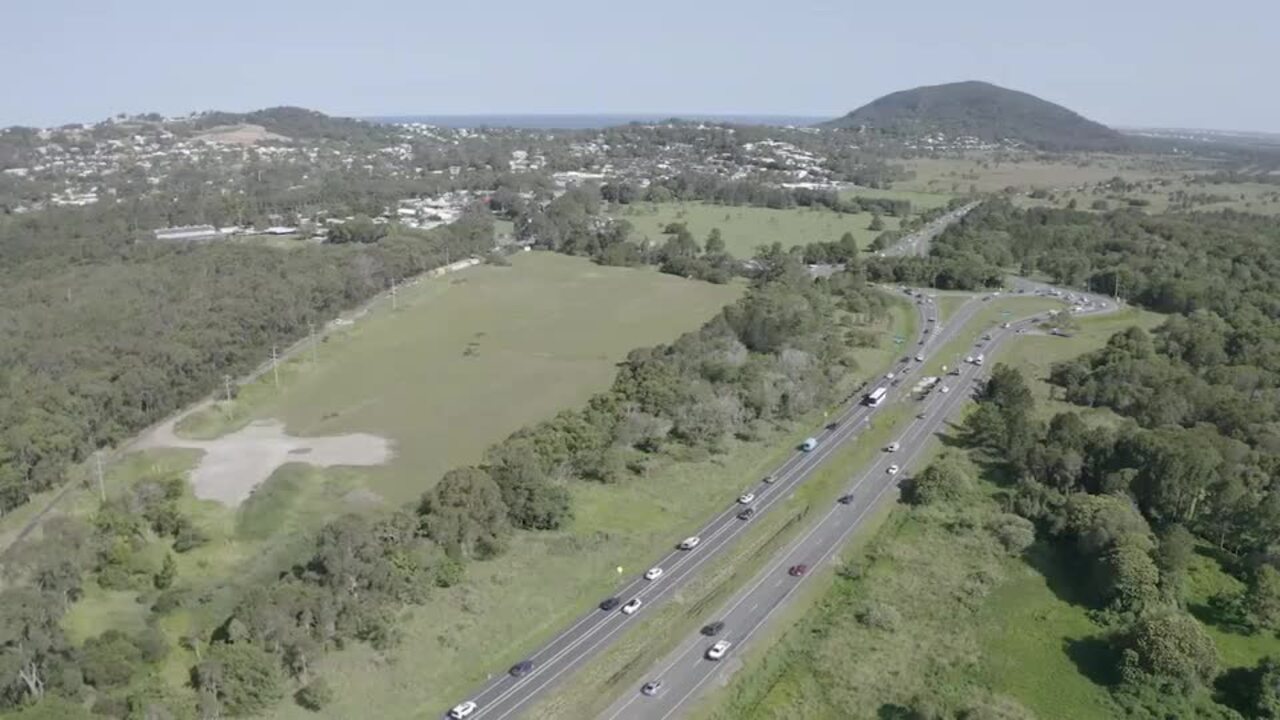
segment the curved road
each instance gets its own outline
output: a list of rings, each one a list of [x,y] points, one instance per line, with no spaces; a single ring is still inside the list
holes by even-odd
[[[741,664],[733,657],[778,611],[809,576],[792,577],[787,569],[802,564],[814,569],[831,560],[836,552],[883,500],[896,496],[899,479],[926,454],[931,440],[971,397],[974,386],[983,375],[983,367],[963,363],[959,376],[945,376],[939,384],[950,388],[946,394],[935,388],[918,406],[919,414],[896,440],[900,445],[899,452],[884,452],[851,481],[846,491],[854,500],[847,505],[835,503],[813,527],[791,543],[747,585],[705,621],[724,621],[725,628],[715,639],[694,634],[653,668],[645,680],[661,680],[662,686],[655,697],[642,695],[637,687],[617,701],[601,716],[607,720],[666,720],[684,713],[714,679],[723,684]],[[974,349],[990,356],[1007,339],[1033,326],[1033,319],[1024,319],[990,331],[991,340],[980,342]],[[734,643],[723,660],[713,661],[706,658],[708,648],[718,639]],[[1094,314],[1113,311],[1114,305],[1092,295],[1094,305],[1080,314]],[[891,464],[901,468],[895,476],[888,473]]]
[[[672,550],[652,564],[665,570],[661,578],[651,582],[635,575],[615,591],[614,596],[624,602],[637,597],[644,603],[635,615],[625,615],[617,610],[587,609],[566,628],[527,658],[534,666],[520,678],[504,673],[495,676],[468,698],[478,706],[468,720],[503,720],[513,718],[600,651],[637,620],[642,620],[654,605],[673,595],[707,563],[733,544],[751,524],[735,517],[743,507],[727,497],[725,508],[707,524],[692,533],[702,539],[693,551]],[[814,452],[797,452],[772,474],[773,483],[757,480],[743,491],[755,493],[754,506],[759,517],[790,496],[828,457],[858,435],[878,409],[859,404],[858,399],[835,417],[827,428],[813,435],[820,442]],[[916,345],[904,345],[904,354],[926,356],[935,348],[944,347],[984,305],[973,300],[959,307],[945,325],[926,334],[924,329],[936,326],[937,308],[932,302],[915,305],[920,316],[921,333]],[[910,361],[895,363],[893,370],[900,379],[900,385],[891,389],[888,400],[907,391],[921,364]]]

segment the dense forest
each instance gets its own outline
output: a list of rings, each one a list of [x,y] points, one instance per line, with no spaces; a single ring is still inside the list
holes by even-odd
[[[183,246],[140,241],[124,227],[105,229],[82,221],[71,211],[35,222],[21,218],[0,218],[0,329],[7,341],[0,345],[0,514],[25,502],[29,495],[60,483],[69,465],[80,461],[97,448],[112,445],[215,388],[225,374],[240,375],[259,363],[272,345],[284,347],[337,314],[385,289],[392,279],[414,275],[443,264],[447,258],[487,252],[493,245],[492,221],[487,212],[475,211],[461,222],[431,234],[399,232],[376,243],[353,245],[305,245],[289,250],[234,244]]]
[[[310,548],[274,584],[227,587],[237,598],[222,623],[180,639],[199,658],[191,670],[190,691],[170,686],[150,672],[170,648],[155,626],[136,634],[107,629],[78,648],[65,638],[59,620],[88,583],[141,593],[156,620],[198,601],[175,588],[172,556],[204,542],[176,506],[183,480],[145,481],[103,504],[87,521],[68,517],[49,524],[40,540],[25,545],[8,566],[11,583],[0,594],[0,709],[26,705],[79,718],[74,704],[91,699],[96,715],[125,718],[241,717],[257,714],[290,694],[304,707],[319,708],[332,698],[332,688],[311,669],[318,654],[358,641],[383,649],[399,641],[395,612],[463,579],[467,563],[497,556],[523,532],[560,528],[573,514],[569,483],[641,482],[651,464],[723,452],[730,438],[748,439],[773,432],[774,427],[843,398],[854,362],[849,350],[876,341],[859,323],[884,315],[886,300],[853,272],[814,282],[806,274],[800,256],[776,246],[761,251],[754,279],[746,295],[701,328],[667,345],[633,351],[624,361],[611,388],[585,405],[520,431],[489,449],[481,465],[453,469],[412,506],[333,520],[315,535]]]

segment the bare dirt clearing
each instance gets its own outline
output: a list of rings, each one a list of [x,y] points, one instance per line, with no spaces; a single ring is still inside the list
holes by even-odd
[[[174,433],[172,421],[155,428],[137,443],[132,449],[161,448],[183,448],[200,450],[205,453],[190,477],[195,497],[219,501],[230,507],[235,507],[248,498],[255,488],[269,478],[282,465],[293,462],[304,463],[320,467],[381,465],[389,461],[392,454],[390,441],[376,435],[357,433],[323,437],[295,437],[287,434],[282,423],[275,420],[259,420],[238,431],[214,440],[193,440],[181,438]]]
[[[249,146],[253,145],[260,141],[272,140],[289,141],[287,137],[267,131],[263,126],[251,124],[240,124],[242,125],[223,126],[215,127],[196,135],[195,139],[216,143]]]

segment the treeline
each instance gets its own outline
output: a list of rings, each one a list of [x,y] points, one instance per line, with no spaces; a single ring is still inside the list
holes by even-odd
[[[213,389],[225,374],[240,375],[262,360],[273,345],[281,348],[387,287],[391,279],[414,275],[443,264],[446,259],[484,253],[492,247],[492,218],[478,209],[456,224],[429,234],[398,232],[376,243],[353,246],[304,246],[289,250],[223,243],[184,247],[155,243],[130,244],[124,233],[93,241],[79,235],[50,242],[68,252],[61,256],[9,246],[26,242],[19,228],[0,222],[0,255],[22,260],[0,271],[0,322],[6,341],[0,345],[0,514],[25,502],[30,495],[61,483],[67,469],[98,448],[113,445]],[[82,258],[73,250],[84,246]]]
[[[1248,585],[1244,595],[1220,600],[1234,610],[1237,624],[1246,633],[1273,633],[1280,629],[1280,561],[1273,544],[1280,528],[1280,483],[1276,482],[1275,458],[1206,427],[1089,426],[1075,413],[1059,413],[1046,424],[1036,419],[1034,398],[1019,371],[998,364],[978,393],[978,409],[965,421],[964,432],[969,443],[985,449],[1012,481],[1005,498],[1011,510],[1034,522],[1041,537],[1080,564],[1075,583],[1099,608],[1096,617],[1108,627],[1114,675],[1120,680],[1113,695],[1131,717],[1178,717],[1272,717],[1257,713],[1258,701],[1271,691],[1263,682],[1276,674],[1271,662],[1223,674],[1214,642],[1188,608],[1189,571],[1198,544],[1207,539],[1241,559],[1233,568]],[[1108,349],[1132,344],[1138,331],[1133,329],[1114,337]]]

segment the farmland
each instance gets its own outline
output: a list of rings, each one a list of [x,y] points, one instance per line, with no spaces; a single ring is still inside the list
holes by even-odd
[[[786,248],[820,241],[835,242],[846,232],[851,232],[863,248],[880,232],[867,229],[873,218],[871,214],[842,214],[819,208],[772,209],[768,208],[672,202],[668,203],[637,203],[615,211],[614,217],[627,220],[633,225],[633,237],[639,240],[647,239],[660,245],[664,240],[663,229],[671,222],[683,222],[698,241],[702,243],[713,228],[719,228],[730,254],[743,259],[751,257],[759,246],[780,242]],[[885,229],[897,229],[898,219],[886,216],[882,219]]]

